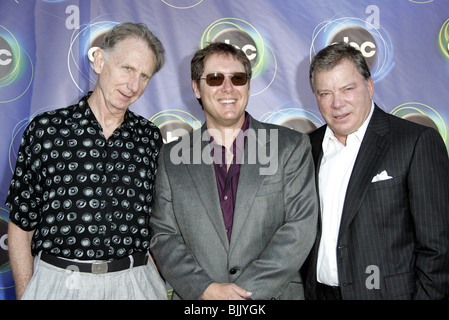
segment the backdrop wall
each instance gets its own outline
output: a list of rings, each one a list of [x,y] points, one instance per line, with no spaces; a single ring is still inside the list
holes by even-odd
[[[38,113],[76,103],[86,92],[93,89],[96,77],[90,65],[89,52],[99,44],[105,32],[115,24],[126,21],[143,22],[161,39],[167,51],[167,64],[151,81],[145,93],[131,109],[160,125],[167,142],[173,138],[171,130],[180,126],[198,128],[204,120],[203,113],[191,90],[190,71],[190,60],[195,50],[212,41],[227,41],[242,48],[251,60],[254,74],[251,85],[251,96],[247,110],[258,120],[287,125],[302,131],[308,131],[324,124],[308,82],[308,70],[311,57],[326,45],[338,41],[346,41],[361,49],[370,64],[375,85],[375,100],[380,107],[390,113],[435,127],[448,145],[449,102],[449,0],[281,0],[52,0],[1,0],[0,7],[0,266],[0,299],[15,299],[14,288],[8,257],[7,225],[9,209],[4,205],[22,134],[30,119]]]

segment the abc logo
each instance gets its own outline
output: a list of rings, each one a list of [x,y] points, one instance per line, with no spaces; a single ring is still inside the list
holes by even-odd
[[[279,123],[281,125],[286,127],[306,134],[310,133],[316,129],[318,129],[317,128],[313,122],[305,118],[297,116],[293,116],[295,117],[290,117],[285,119]]]
[[[179,120],[170,120],[165,122],[160,125],[159,126],[163,139],[164,143],[168,143],[176,140],[180,137],[185,134],[187,134],[193,131],[193,128],[188,124],[183,121]]]
[[[0,38],[0,79],[4,78],[4,77],[8,76],[12,69],[14,64],[14,58],[12,54],[12,50],[8,43],[1,36]]]
[[[222,42],[226,43],[231,44],[240,49],[246,54],[253,68],[256,65],[258,56],[256,44],[250,35],[245,32],[241,30],[231,28],[223,30],[216,35],[212,40],[212,42]]]
[[[377,48],[375,40],[371,33],[365,29],[361,27],[355,26],[346,27],[336,32],[330,40],[330,44],[339,42],[343,42],[347,43],[361,51],[367,62],[368,66],[372,66],[376,60],[377,54]]]

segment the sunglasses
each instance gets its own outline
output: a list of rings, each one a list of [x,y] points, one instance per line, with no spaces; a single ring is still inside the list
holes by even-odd
[[[221,73],[209,73],[211,74],[207,74],[205,78],[199,78],[202,80],[206,80],[206,83],[210,86],[221,86],[223,83],[225,79],[225,74]],[[237,72],[235,73],[229,74],[230,79],[233,85],[238,86],[242,86],[246,84],[248,80],[248,77],[246,73],[241,72]]]

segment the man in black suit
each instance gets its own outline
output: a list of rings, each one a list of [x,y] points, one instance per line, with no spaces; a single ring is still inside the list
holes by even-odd
[[[448,154],[443,141],[437,131],[385,113],[373,101],[374,87],[369,69],[361,52],[346,44],[334,44],[320,51],[313,59],[310,69],[310,82],[320,110],[327,124],[311,134],[312,151],[316,167],[316,178],[320,200],[320,222],[316,241],[310,256],[306,289],[306,299],[447,299],[449,295],[449,165]]]

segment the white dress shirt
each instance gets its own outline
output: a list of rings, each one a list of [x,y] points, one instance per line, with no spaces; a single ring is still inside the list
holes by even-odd
[[[322,144],[323,154],[319,171],[319,196],[320,200],[322,233],[318,252],[317,271],[317,278],[318,282],[331,286],[338,286],[339,282],[337,264],[337,246],[340,224],[347,187],[361,144],[374,109],[374,104],[372,104],[371,111],[368,117],[360,128],[352,134],[348,135],[345,146],[337,139],[328,125]]]

